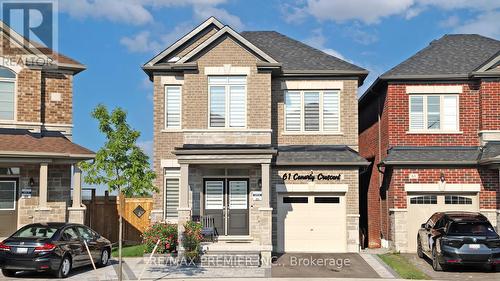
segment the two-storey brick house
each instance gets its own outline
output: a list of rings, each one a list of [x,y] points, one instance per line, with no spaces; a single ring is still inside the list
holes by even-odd
[[[367,229],[369,247],[393,247],[398,251],[416,252],[418,229],[434,212],[459,210],[482,212],[497,228],[500,224],[500,193],[499,189],[500,147],[500,41],[477,35],[445,35],[378,78],[359,100],[360,140],[360,154],[372,163],[370,171],[361,177],[362,222],[361,227]]]
[[[187,34],[143,66],[154,85],[154,163],[159,191],[154,197],[153,221],[163,220],[178,223],[180,230],[186,220],[211,217],[214,221],[219,235],[218,243],[210,246],[209,250],[257,252],[264,257],[270,255],[271,251],[355,252],[359,249],[358,219],[358,169],[368,163],[357,154],[358,142],[357,89],[367,75],[366,70],[329,55],[276,32],[237,32],[212,17]]]
[[[47,49],[38,48],[4,24],[0,22],[1,49],[0,60],[0,237],[5,237],[13,233],[17,228],[29,223],[49,221],[70,221],[83,223],[85,209],[80,200],[80,172],[75,165],[80,161],[92,159],[95,153],[71,142],[72,128],[72,113],[73,77],[86,68],[79,62]],[[73,196],[71,196],[72,183],[74,188]]]

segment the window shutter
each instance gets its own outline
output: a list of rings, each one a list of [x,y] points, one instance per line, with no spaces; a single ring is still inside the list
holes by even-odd
[[[244,86],[230,86],[229,109],[229,115],[230,127],[245,127],[246,121],[246,92]]]
[[[410,96],[410,129],[413,130],[423,130],[424,128],[424,111],[423,100],[424,102],[423,96]]]
[[[174,87],[168,86],[166,89],[166,128],[181,128],[181,119],[180,121],[181,113],[181,87],[175,86]]]
[[[457,122],[458,118],[457,114],[458,110],[458,101],[457,96],[444,96],[443,101],[443,129],[447,131],[456,131],[458,130],[458,126]]]
[[[427,128],[430,129],[436,129],[436,130],[440,129],[440,100],[440,96],[428,96],[427,99]]]
[[[165,196],[166,204],[166,218],[169,219],[177,219],[178,216],[177,209],[179,205],[179,179],[177,178],[167,178],[166,181],[166,192]]]
[[[304,121],[305,131],[319,131],[320,124],[319,123],[320,119],[319,104],[319,92],[305,92],[304,95]]]
[[[14,118],[14,82],[12,82],[0,81],[0,120],[13,120]]]
[[[287,131],[300,131],[301,127],[301,96],[299,92],[287,92],[285,98],[286,118],[285,123],[285,127]]]
[[[225,127],[225,86],[210,86],[210,127]]]
[[[336,132],[340,131],[340,111],[339,96],[339,92],[323,92],[323,131],[331,131]]]

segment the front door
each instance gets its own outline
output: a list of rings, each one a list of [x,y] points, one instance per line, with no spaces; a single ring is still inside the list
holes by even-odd
[[[17,222],[18,218],[17,213],[17,179],[0,179],[0,237],[7,237],[14,233],[17,229]]]
[[[248,180],[222,179],[220,180],[205,180],[204,189],[204,199],[205,215],[213,217],[215,226],[219,235],[249,235],[248,190]]]

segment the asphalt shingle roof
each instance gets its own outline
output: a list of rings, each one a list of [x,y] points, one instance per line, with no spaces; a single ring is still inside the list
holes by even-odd
[[[363,158],[355,151],[346,146],[336,145],[293,145],[289,146],[278,146],[278,153],[276,159],[276,165],[305,165],[309,164],[314,165],[351,165],[360,166],[369,165],[369,162]]]
[[[500,162],[500,142],[489,142],[484,146],[483,151],[481,158],[482,161],[486,161],[495,160],[499,162]]]
[[[494,56],[500,52],[500,41],[475,34],[454,34],[452,35],[446,35],[441,38],[430,43],[428,46],[382,75],[381,78],[386,79],[396,79],[400,76],[415,75],[444,75],[466,75],[472,72],[487,62]]]
[[[413,147],[401,146],[399,147],[394,147],[390,149],[387,157],[381,162],[387,165],[396,164],[420,164],[418,163],[427,164],[476,164],[482,152],[478,147]]]
[[[274,31],[246,31],[240,33],[242,36],[281,64],[284,71],[305,70],[321,70],[355,72],[367,72],[365,69],[323,52],[301,42]]]
[[[81,158],[92,159],[95,153],[92,151],[74,143],[61,134],[53,134],[45,136],[41,136],[38,134],[33,134],[26,130],[18,130],[2,129],[0,132],[0,154],[11,155],[29,153],[35,155],[41,155],[58,157]]]

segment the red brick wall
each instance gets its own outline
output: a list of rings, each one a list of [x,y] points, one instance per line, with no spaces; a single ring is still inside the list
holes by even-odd
[[[389,84],[387,89],[388,95],[389,127],[389,146],[475,146],[479,145],[478,131],[479,127],[479,93],[478,86],[472,83],[468,84],[445,84],[448,85],[463,85],[463,93],[459,95],[459,111],[460,117],[459,128],[462,134],[408,134],[409,128],[409,97],[406,91],[406,86],[418,84]]]
[[[443,173],[446,179],[446,183],[453,184],[461,183],[468,184],[481,184],[480,201],[480,208],[485,209],[494,209],[500,207],[500,203],[497,199],[497,192],[499,179],[498,176],[498,170],[479,170],[475,168],[395,168],[393,171],[389,189],[389,194],[391,203],[389,208],[407,208],[407,202],[406,197],[407,193],[403,190],[406,183],[417,183],[426,184],[439,182],[441,173]],[[417,173],[419,176],[418,180],[409,180],[409,173]]]
[[[483,81],[480,88],[481,96],[480,94],[481,116],[481,130],[500,130],[500,81]]]

